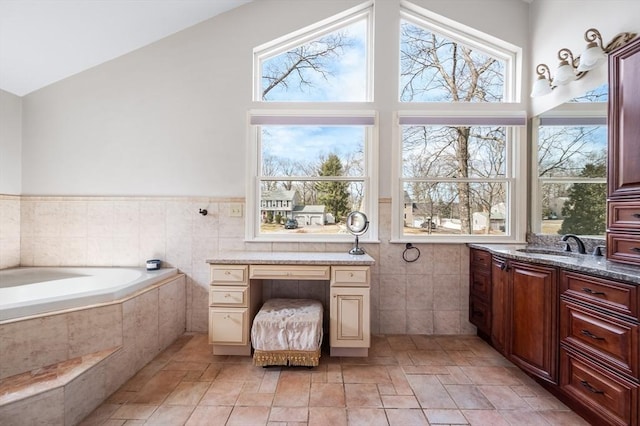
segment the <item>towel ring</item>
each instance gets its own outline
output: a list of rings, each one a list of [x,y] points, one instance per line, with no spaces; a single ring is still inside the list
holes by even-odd
[[[420,250],[416,247],[411,244],[412,243],[407,243],[402,255],[403,259],[407,262],[415,262],[420,256]]]

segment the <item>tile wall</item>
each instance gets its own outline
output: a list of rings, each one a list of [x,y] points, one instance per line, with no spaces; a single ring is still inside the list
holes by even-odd
[[[88,265],[93,266],[143,266],[146,259],[157,258],[187,274],[187,331],[202,332],[207,331],[209,270],[205,260],[219,250],[284,251],[347,251],[351,246],[347,244],[301,243],[244,243],[244,218],[229,217],[229,203],[243,203],[244,199],[230,198],[170,197],[45,197],[23,196],[14,200],[10,197],[0,198],[2,208],[1,237],[13,240],[6,255],[3,250],[2,268],[16,266],[17,258],[22,266]],[[391,203],[389,199],[382,199],[379,204],[380,218],[380,244],[368,244],[363,246],[376,260],[372,275],[372,333],[403,334],[475,334],[475,328],[467,322],[468,297],[468,248],[463,244],[416,244],[422,254],[416,262],[408,263],[402,260],[403,244],[390,244]],[[305,282],[285,283],[272,282],[265,289],[265,295],[300,297],[310,292],[321,295],[322,291],[310,290]],[[199,215],[199,209],[207,209],[207,216]]]
[[[18,266],[20,262],[20,239],[21,225],[20,214],[21,204],[19,196],[5,195],[0,194],[0,269]]]

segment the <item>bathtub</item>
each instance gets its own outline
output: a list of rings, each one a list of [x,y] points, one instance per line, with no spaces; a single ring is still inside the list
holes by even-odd
[[[111,302],[128,297],[145,288],[177,274],[177,269],[170,268],[148,271],[144,268],[98,267],[21,267],[9,269],[0,270],[0,322],[58,311]]]

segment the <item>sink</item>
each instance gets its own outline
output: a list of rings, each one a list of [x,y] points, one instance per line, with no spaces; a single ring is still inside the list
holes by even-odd
[[[581,255],[571,252],[562,251],[548,248],[536,248],[530,247],[532,248],[527,248],[517,249],[516,251],[523,253],[534,254],[549,255],[561,257],[578,257]]]

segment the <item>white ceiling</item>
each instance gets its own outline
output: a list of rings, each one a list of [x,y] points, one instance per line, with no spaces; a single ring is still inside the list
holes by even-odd
[[[55,82],[154,42],[169,35],[253,0],[0,0],[0,89],[22,96]],[[534,0],[521,0],[529,3]]]
[[[0,0],[0,89],[22,96],[50,84],[154,42],[160,39],[252,0]]]

